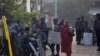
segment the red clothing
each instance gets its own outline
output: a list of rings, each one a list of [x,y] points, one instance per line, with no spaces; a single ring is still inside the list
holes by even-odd
[[[65,53],[72,53],[72,45],[73,37],[74,33],[71,33],[69,30],[69,25],[65,25],[62,27],[61,34],[61,51]]]

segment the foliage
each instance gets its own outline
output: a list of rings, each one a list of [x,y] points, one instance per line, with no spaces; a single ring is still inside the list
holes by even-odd
[[[13,10],[11,11],[11,15],[13,15],[15,19],[13,20],[19,20],[23,22],[25,24],[30,24],[30,22],[33,16],[34,17],[35,17],[39,14],[35,13],[30,13],[26,12],[23,8],[19,8],[15,10]]]
[[[25,8],[23,6],[24,3],[26,3],[26,0],[0,0],[0,3],[5,3],[6,10],[6,14],[9,16],[12,15],[10,16],[14,16],[14,20],[19,20],[25,24],[29,24],[29,20],[30,22],[32,17],[35,17],[39,14],[35,13],[30,13],[26,12]],[[22,3],[18,4],[19,1],[22,1]]]
[[[17,8],[17,4],[16,6],[15,1],[18,1],[16,0],[0,0],[0,3],[5,3],[6,10],[7,12]]]

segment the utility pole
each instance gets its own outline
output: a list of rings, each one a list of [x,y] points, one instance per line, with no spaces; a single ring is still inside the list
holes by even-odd
[[[35,0],[35,11],[38,12],[37,5],[38,7],[38,0]]]
[[[57,0],[55,0],[55,15],[56,19],[58,17],[57,10],[58,12],[57,7],[58,7],[57,4]]]
[[[29,12],[30,14],[31,10],[30,5],[31,7],[30,2],[32,0],[26,0],[26,8],[27,12]]]
[[[43,10],[43,0],[40,0],[40,9],[41,7],[40,12],[42,16]]]

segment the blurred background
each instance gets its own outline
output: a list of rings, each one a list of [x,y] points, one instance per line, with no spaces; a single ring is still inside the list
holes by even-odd
[[[33,16],[38,17],[42,15],[43,16],[49,17],[50,18],[55,17],[59,17],[61,19],[67,19],[71,22],[72,26],[74,22],[75,23],[76,18],[81,16],[85,16],[85,19],[87,19],[91,21],[91,20],[96,13],[100,11],[100,1],[98,0],[0,0],[0,6],[1,4],[0,9],[0,15],[3,14],[4,14],[9,17],[15,17],[13,18],[18,20],[19,19],[23,21],[23,19],[26,19],[26,21],[32,18]],[[4,12],[6,13],[1,13]]]

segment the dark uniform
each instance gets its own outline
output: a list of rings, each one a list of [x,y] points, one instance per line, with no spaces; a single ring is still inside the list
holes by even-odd
[[[56,44],[51,44],[51,48],[52,56],[56,55],[54,53],[55,48],[54,50],[55,45],[56,45],[56,52],[57,52],[56,56],[59,56],[60,46],[60,44]],[[54,26],[54,32],[60,32],[60,26],[58,22],[58,18],[56,18],[53,20]]]
[[[41,20],[40,18],[41,22],[39,26],[42,32],[46,35],[46,39],[45,44],[46,45],[49,45],[48,42],[48,30],[47,26],[45,22],[45,18],[41,18]],[[46,47],[45,45],[45,49],[46,49]]]
[[[45,51],[45,46],[46,36],[44,32],[37,32],[35,38],[35,39],[39,40],[37,42],[40,54],[40,56],[46,56]]]
[[[83,17],[81,18],[76,19],[79,20],[75,23],[76,33],[76,38],[77,44],[81,44],[81,40],[83,37],[83,33],[86,31],[88,24],[86,20],[85,22]]]
[[[96,17],[96,19],[94,23],[94,29],[96,34],[97,42],[98,50],[96,51],[100,51],[100,14],[97,14]]]
[[[36,18],[33,17],[32,20],[32,33],[35,34],[36,33],[36,29],[39,25],[38,19],[37,21]]]
[[[80,23],[80,18],[78,18],[75,24],[76,34],[76,38],[77,44],[80,44],[80,42],[82,35],[80,34],[81,30],[80,28],[81,24],[80,25],[81,21]]]
[[[14,56],[20,56],[21,54],[20,55],[21,51],[20,53],[21,46],[21,42],[19,42],[23,39],[19,38],[19,34],[23,33],[21,32],[22,28],[22,26],[17,22],[15,22],[10,25],[9,26],[10,34],[11,38],[11,42],[13,50]]]

